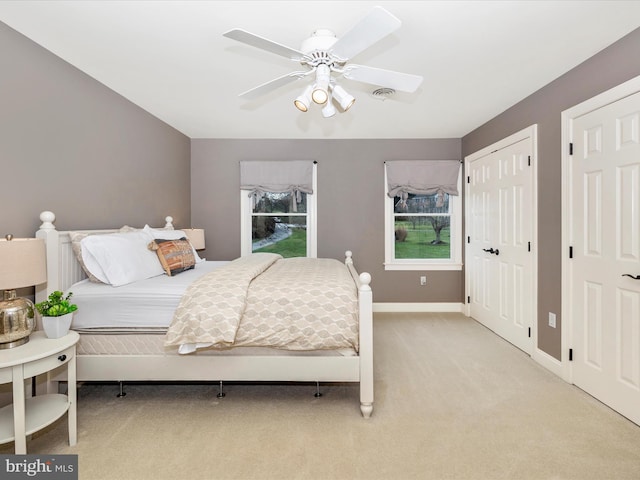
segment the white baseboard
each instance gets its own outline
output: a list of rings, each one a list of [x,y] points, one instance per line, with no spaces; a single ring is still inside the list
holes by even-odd
[[[434,302],[416,303],[373,303],[373,312],[383,312],[388,313],[399,312],[397,313],[406,312],[455,312],[459,313],[463,311],[463,303],[438,303]]]
[[[543,351],[538,348],[534,348],[532,359],[542,366],[566,381],[570,381],[565,375],[564,368],[562,362],[553,357],[547,353]]]

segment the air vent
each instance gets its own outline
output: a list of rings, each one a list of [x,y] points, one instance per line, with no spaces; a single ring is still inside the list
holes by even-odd
[[[377,89],[372,92],[372,96],[379,99],[384,100],[389,97],[393,95],[396,91],[391,88],[383,87]]]

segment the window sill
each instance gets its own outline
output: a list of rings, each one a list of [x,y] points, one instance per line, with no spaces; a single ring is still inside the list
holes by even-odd
[[[385,263],[384,266],[385,270],[396,271],[414,271],[418,270],[427,271],[461,271],[463,265],[459,263],[392,263]]]

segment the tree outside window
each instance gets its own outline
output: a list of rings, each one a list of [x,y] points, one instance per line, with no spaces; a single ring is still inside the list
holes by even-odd
[[[409,194],[407,199],[403,201],[400,197],[394,197],[394,258],[399,259],[451,259],[451,236],[450,232],[451,218],[449,195],[445,193],[443,194],[421,195]]]
[[[256,203],[252,213],[252,252],[265,252],[278,253],[286,257],[303,257],[307,255],[307,194],[301,192],[299,200],[294,207],[295,195],[288,193],[265,193]]]

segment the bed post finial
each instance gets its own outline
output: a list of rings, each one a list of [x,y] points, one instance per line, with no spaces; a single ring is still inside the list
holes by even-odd
[[[166,216],[165,219],[166,223],[164,228],[173,230],[174,229],[173,222],[173,217],[171,216]]]
[[[349,250],[345,252],[345,263],[348,264],[353,264],[352,255],[352,251]]]
[[[43,222],[39,228],[42,230],[55,230],[55,225],[54,227],[53,223],[55,220],[55,215],[53,212],[49,211],[43,211],[40,215],[39,219]]]

